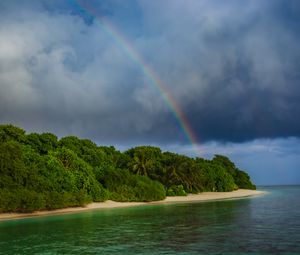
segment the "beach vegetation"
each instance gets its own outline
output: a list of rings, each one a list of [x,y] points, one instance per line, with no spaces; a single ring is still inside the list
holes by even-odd
[[[69,136],[58,139],[56,135],[49,133],[32,133],[28,134],[21,128],[11,125],[0,125],[0,212],[30,212],[38,210],[50,210],[67,207],[82,206],[88,203],[108,200],[121,201],[154,201],[163,200],[166,196],[185,196],[190,193],[197,193],[207,191],[231,191],[240,188],[255,189],[255,185],[251,181],[247,173],[237,168],[229,158],[218,154],[211,160],[200,158],[194,158],[170,152],[163,152],[160,148],[151,146],[139,146],[123,152],[118,151],[112,146],[100,146],[88,139],[81,139],[75,136]]]

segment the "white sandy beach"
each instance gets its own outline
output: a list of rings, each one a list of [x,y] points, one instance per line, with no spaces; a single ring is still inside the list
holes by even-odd
[[[266,194],[264,191],[240,189],[235,191],[229,192],[205,192],[198,194],[190,194],[187,196],[183,196],[167,197],[165,200],[152,202],[117,202],[109,200],[104,202],[91,203],[84,207],[76,207],[47,211],[39,211],[31,213],[4,213],[0,214],[0,221],[7,220],[40,216],[55,215],[79,212],[98,209],[105,209],[125,207],[147,205],[163,204],[174,203],[197,202],[201,202],[217,200],[231,199],[235,199],[261,195]]]

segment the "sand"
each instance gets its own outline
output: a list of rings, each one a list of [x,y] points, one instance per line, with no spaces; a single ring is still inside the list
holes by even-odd
[[[173,203],[199,202],[230,199],[236,199],[267,194],[263,191],[252,190],[240,189],[235,191],[229,192],[205,192],[198,194],[190,194],[187,196],[183,196],[167,197],[165,200],[152,202],[117,202],[109,200],[104,202],[95,202],[88,205],[84,207],[74,207],[55,210],[47,211],[39,211],[31,213],[4,213],[0,214],[0,221],[41,216],[58,215],[70,213],[74,213],[91,210],[100,209],[108,209],[124,207],[128,207],[146,205],[166,204]]]

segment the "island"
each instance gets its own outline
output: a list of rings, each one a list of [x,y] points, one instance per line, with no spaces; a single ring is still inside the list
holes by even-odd
[[[116,207],[145,204],[145,202],[158,203],[211,200],[242,197],[259,194],[247,173],[237,168],[233,162],[225,156],[217,155],[211,160],[198,157],[194,158],[170,152],[163,152],[160,148],[151,146],[139,146],[123,152],[118,151],[112,146],[100,146],[88,139],[81,139],[75,136],[70,136],[59,138],[51,133],[27,133],[21,128],[9,124],[0,126],[0,213],[7,215],[15,215],[15,213],[42,215],[50,211],[60,213],[77,210],[84,210],[94,208]]]

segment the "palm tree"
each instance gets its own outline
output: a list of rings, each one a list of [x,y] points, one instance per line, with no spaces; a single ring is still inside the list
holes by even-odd
[[[134,155],[133,160],[133,161],[129,163],[129,166],[135,174],[141,175],[148,176],[153,167],[153,161],[150,159],[146,157],[145,153],[140,153],[140,155]]]

